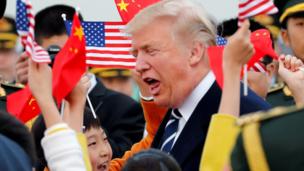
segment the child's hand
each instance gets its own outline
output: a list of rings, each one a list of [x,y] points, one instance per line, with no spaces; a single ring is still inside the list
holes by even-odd
[[[249,27],[250,25],[248,20],[246,20],[238,30],[238,31],[229,38],[228,41],[227,45],[225,47],[223,55],[223,65],[230,69],[233,67],[241,68],[243,65],[247,63],[250,58],[254,53],[254,49],[252,44],[250,41],[250,37],[251,31],[250,33]]]
[[[90,83],[90,79],[88,75],[86,74],[84,74],[81,78],[77,84],[71,92],[67,97],[66,100],[72,105],[78,101],[80,100],[84,100],[85,101],[88,90],[89,89],[91,84]]]
[[[304,103],[304,66],[302,61],[297,58],[293,56],[287,55],[288,56],[282,55],[281,54],[279,61],[279,71],[278,69],[279,74],[284,81],[288,86],[290,90],[291,90],[297,104],[298,105],[303,105]]]
[[[37,63],[29,59],[28,62],[29,62],[29,66],[28,83],[33,95],[36,99],[37,101],[41,103],[41,102],[49,100],[53,100],[52,95],[52,71],[48,64],[44,63]]]

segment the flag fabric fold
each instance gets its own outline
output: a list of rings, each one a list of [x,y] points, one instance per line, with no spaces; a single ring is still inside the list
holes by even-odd
[[[238,25],[240,26],[242,22],[244,22],[245,19],[250,17],[262,14],[274,14],[278,12],[278,10],[276,6],[274,4],[272,0],[239,0],[239,9],[238,18],[239,20]]]
[[[16,10],[16,25],[17,31],[21,39],[22,44],[24,47],[28,56],[32,58],[34,62],[42,62],[48,63],[52,62],[47,52],[35,42],[34,37],[34,24],[35,26],[34,16],[32,8],[32,6],[29,0],[17,0],[16,5],[17,5]]]
[[[115,3],[118,11],[122,19],[122,21],[127,22],[129,22],[139,11],[148,6],[159,1],[160,0],[115,0]]]
[[[85,34],[82,27],[79,19],[77,14],[75,14],[74,17],[69,38],[64,46],[56,56],[53,67],[53,94],[59,104],[63,98],[69,94],[78,82],[83,74],[85,73],[86,69],[86,62],[85,64],[86,57],[86,53],[85,49],[86,43]]]

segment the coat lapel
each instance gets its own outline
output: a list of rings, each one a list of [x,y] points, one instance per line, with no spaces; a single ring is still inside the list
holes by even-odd
[[[176,142],[173,147],[170,153],[173,155],[181,166],[190,155],[197,150],[200,150],[201,153],[203,148],[208,129],[212,114],[217,113],[220,100],[221,96],[221,91],[215,82],[206,94],[201,100],[195,109],[185,126]]]

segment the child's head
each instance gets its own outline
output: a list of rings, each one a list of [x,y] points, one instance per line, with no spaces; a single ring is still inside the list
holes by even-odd
[[[126,163],[122,169],[122,171],[143,171],[141,170],[148,171],[181,171],[181,169],[179,165],[175,159],[172,156],[157,149],[150,149],[139,152],[132,157],[128,159]]]
[[[94,118],[90,109],[86,108],[84,114],[84,116],[83,131],[85,135],[87,140],[88,150],[89,155],[93,171],[107,171],[109,168],[109,163],[112,158],[112,150],[107,138],[107,136],[105,132],[101,126],[98,118]]]

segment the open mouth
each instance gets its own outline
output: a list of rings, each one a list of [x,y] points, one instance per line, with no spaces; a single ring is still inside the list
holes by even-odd
[[[98,165],[97,168],[98,171],[108,171],[108,161],[106,161],[103,163]]]
[[[153,78],[148,78],[150,77],[146,78],[143,79],[146,84],[148,84],[150,92],[153,96],[157,95],[159,93],[160,89],[160,81]]]

